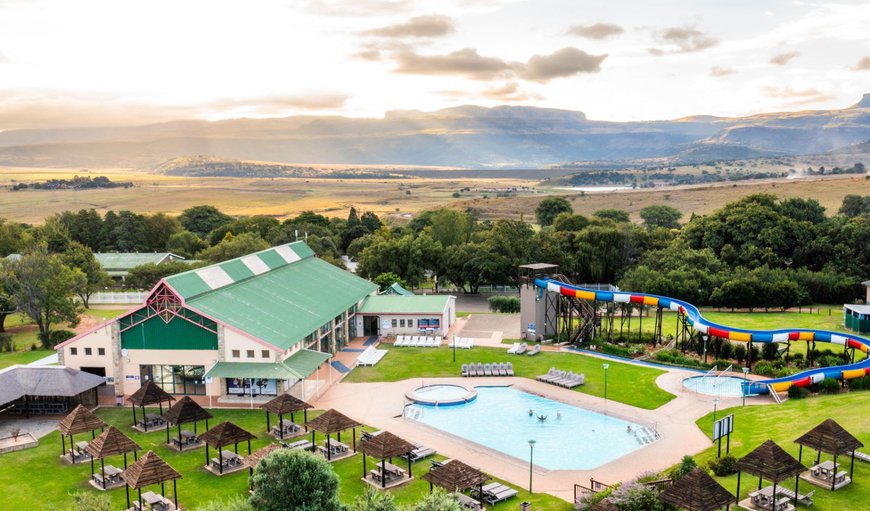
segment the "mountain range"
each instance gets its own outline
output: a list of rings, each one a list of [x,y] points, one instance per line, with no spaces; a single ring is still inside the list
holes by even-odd
[[[616,122],[589,120],[582,112],[519,106],[482,107],[464,106],[429,112],[409,110],[387,112],[383,118],[351,118],[336,116],[300,116],[266,119],[239,119],[216,121],[179,121],[138,126],[0,131],[0,165],[97,168],[124,167],[152,171],[171,159],[199,154],[217,158],[293,163],[374,165],[449,166],[472,168],[551,166],[581,161],[624,161],[654,159],[683,163],[767,156],[823,153],[870,140],[870,94],[865,94],[861,101],[846,109],[759,114],[745,117],[694,116],[664,121]]]

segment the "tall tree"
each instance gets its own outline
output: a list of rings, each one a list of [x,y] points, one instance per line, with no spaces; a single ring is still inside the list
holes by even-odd
[[[82,209],[77,212],[67,211],[61,213],[58,217],[60,221],[67,229],[70,235],[71,239],[89,247],[93,250],[100,250],[100,233],[102,228],[103,220],[100,215],[94,208],[90,209]]]
[[[675,208],[665,205],[651,205],[642,209],[639,213],[644,222],[644,225],[650,228],[659,227],[663,227],[669,229],[679,229],[679,221],[682,216],[681,212]]]
[[[593,216],[602,219],[608,219],[618,223],[628,223],[630,220],[628,212],[622,210],[610,208],[606,208],[604,209],[598,210],[593,213]]]
[[[89,308],[89,301],[92,294],[107,286],[111,283],[111,278],[96,259],[92,250],[88,247],[76,241],[72,241],[61,256],[62,260],[67,267],[79,269],[85,276],[85,280],[82,286],[77,289],[77,293],[82,301],[85,308]]]
[[[377,230],[381,227],[382,223],[378,216],[374,212],[367,211],[362,214],[360,218],[361,223],[369,232],[373,232]]]
[[[564,213],[572,213],[573,209],[570,203],[564,197],[549,197],[541,201],[536,207],[535,212],[538,223],[543,227],[550,226],[558,215]]]
[[[161,252],[167,250],[168,242],[172,235],[176,234],[182,230],[180,223],[176,218],[167,215],[163,213],[156,213],[144,216],[144,222],[146,243],[149,251]]]
[[[434,240],[440,242],[442,247],[446,247],[469,242],[474,226],[473,220],[469,214],[463,211],[446,208],[441,208],[432,212],[426,231],[431,235]]]
[[[5,332],[5,319],[16,310],[16,306],[14,298],[9,288],[9,283],[5,277],[6,271],[2,261],[0,261],[0,288],[0,333]]]
[[[865,206],[863,198],[859,195],[853,194],[845,195],[838,213],[851,218],[861,215],[865,212]]]
[[[58,254],[64,252],[71,241],[69,233],[65,227],[56,216],[51,216],[46,219],[43,225],[36,227],[31,230],[35,243],[43,244],[50,253]]]
[[[210,232],[224,224],[231,221],[232,217],[223,213],[213,206],[207,205],[201,205],[189,208],[183,211],[178,219],[184,229],[194,233],[205,239]]]
[[[0,258],[4,258],[10,254],[22,252],[31,242],[31,235],[25,228],[25,226],[19,223],[9,222],[0,216]]]
[[[196,253],[208,247],[207,243],[190,231],[183,230],[171,235],[166,244],[166,250],[170,252],[186,258],[192,258]]]
[[[212,263],[216,263],[239,257],[269,248],[269,244],[257,235],[252,233],[244,233],[237,236],[227,235],[224,240],[212,247],[206,249],[199,253],[197,257],[208,261]]]

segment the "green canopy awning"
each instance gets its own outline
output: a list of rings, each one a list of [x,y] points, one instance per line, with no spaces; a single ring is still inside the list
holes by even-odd
[[[303,379],[316,371],[318,367],[328,360],[331,356],[330,354],[311,350],[303,349],[282,362],[276,363],[236,362],[217,362],[204,376],[209,377],[274,379],[291,380]]]

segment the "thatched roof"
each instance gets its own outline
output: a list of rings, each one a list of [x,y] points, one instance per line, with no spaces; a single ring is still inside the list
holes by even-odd
[[[829,418],[802,436],[795,440],[795,443],[833,455],[839,455],[848,454],[859,448],[864,447],[863,443],[843,428],[835,421]]]
[[[592,507],[590,511],[620,511],[618,507],[609,500],[605,498],[596,505]]]
[[[387,431],[382,432],[362,441],[357,450],[367,455],[382,460],[406,454],[412,451],[416,448],[414,445],[395,435]]]
[[[97,387],[105,383],[105,378],[69,367],[59,366],[27,366],[15,365],[0,371],[0,405],[12,402],[25,396],[58,397],[72,397]]]
[[[359,423],[335,410],[331,409],[306,423],[308,427],[325,435],[329,435],[355,427],[360,426]]]
[[[274,451],[283,448],[278,444],[271,443],[247,456],[243,460],[246,466],[250,468],[255,468],[259,461]]]
[[[659,494],[658,499],[663,502],[688,511],[714,511],[726,506],[734,500],[734,496],[718,483],[701,468],[696,468]]]
[[[179,400],[168,410],[163,415],[164,419],[170,423],[175,425],[193,422],[209,418],[213,416],[188,396],[185,396]]]
[[[218,424],[200,436],[200,438],[211,446],[219,448],[224,446],[231,445],[249,440],[256,439],[256,436],[236,425],[228,421]]]
[[[737,465],[738,470],[758,476],[773,482],[779,482],[795,476],[807,470],[802,464],[771,440],[767,440],[749,454],[738,460]]]
[[[105,431],[87,445],[85,451],[92,455],[94,458],[99,459],[109,456],[121,454],[141,450],[141,447],[119,430],[113,426],[109,426]]]
[[[148,452],[122,472],[121,476],[130,487],[135,489],[163,482],[182,478],[182,475],[173,468],[150,449]]]
[[[96,416],[87,408],[80,404],[62,420],[58,424],[58,428],[63,435],[69,435],[87,432],[100,428],[104,428],[107,424]]]
[[[286,414],[312,408],[314,408],[304,401],[301,400],[288,394],[282,394],[260,406],[264,409],[272,413],[279,414]]]
[[[450,492],[462,491],[466,489],[480,486],[490,478],[479,470],[457,460],[452,460],[438,467],[433,468],[421,477],[433,484],[443,488]]]
[[[145,406],[160,403],[166,401],[172,401],[176,399],[152,381],[153,380],[149,380],[137,390],[131,395],[129,399],[132,404],[136,406]]]

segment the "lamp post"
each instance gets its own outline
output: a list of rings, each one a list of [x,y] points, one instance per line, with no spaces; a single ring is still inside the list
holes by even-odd
[[[607,398],[607,371],[609,367],[609,364],[605,363],[602,365],[604,372],[604,399],[606,402]]]
[[[456,346],[457,338],[456,340],[456,335],[454,332],[453,339],[453,361],[455,364],[456,360]]]
[[[709,338],[710,337],[706,334],[702,336],[704,342],[703,347],[703,356],[704,364],[708,363],[707,362],[707,342]]]
[[[530,448],[530,454],[529,477],[529,493],[532,494],[532,487],[533,465],[533,449],[536,442],[534,439],[528,441]]]
[[[748,367],[743,367],[744,380],[742,388],[742,406],[745,407],[745,402],[746,394],[748,391],[748,374],[750,370]]]
[[[713,420],[714,424],[716,422],[717,414],[717,407],[719,403],[719,399],[714,397],[713,402],[713,409],[714,407],[713,414]]]

